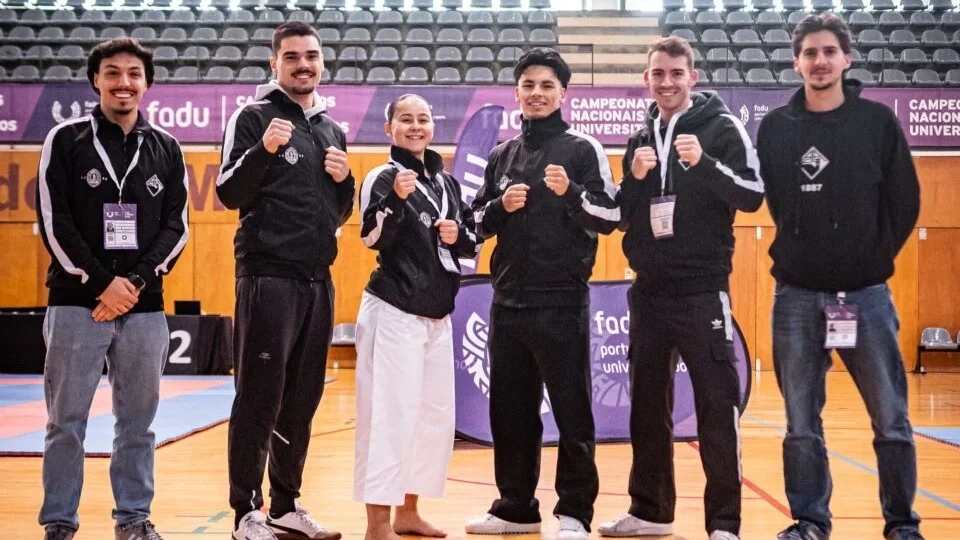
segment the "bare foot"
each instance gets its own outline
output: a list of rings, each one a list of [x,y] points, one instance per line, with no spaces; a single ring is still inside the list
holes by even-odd
[[[421,518],[418,513],[414,513],[402,512],[398,510],[393,525],[393,530],[396,534],[436,538],[445,538],[448,533],[436,528]]]
[[[388,522],[384,524],[372,528],[368,527],[365,536],[365,540],[403,540],[394,531]]]

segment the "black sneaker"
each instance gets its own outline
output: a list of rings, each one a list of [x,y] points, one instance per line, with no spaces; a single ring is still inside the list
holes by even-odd
[[[163,540],[156,530],[154,525],[148,520],[138,522],[115,528],[115,540]]]
[[[799,521],[778,534],[777,540],[829,540],[830,535],[815,525],[811,523],[803,521]]]
[[[886,540],[925,540],[924,538],[917,529],[910,527],[904,528],[897,528],[893,530],[886,536]]]
[[[44,540],[71,540],[74,538],[76,531],[67,527],[58,525],[53,525],[45,528]]]

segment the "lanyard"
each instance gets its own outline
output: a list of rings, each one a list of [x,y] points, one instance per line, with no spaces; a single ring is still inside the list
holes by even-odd
[[[141,146],[144,138],[142,133],[138,133],[137,149],[124,176],[119,181],[108,156],[97,135],[98,125],[95,118],[91,116],[91,124],[93,128],[93,140],[94,146],[106,169],[108,175],[118,188],[120,201],[122,202],[122,190],[128,176],[138,163]]]
[[[449,206],[445,186],[444,178],[439,172],[434,176],[440,187],[440,192],[441,201],[440,205],[434,200],[429,191],[418,178],[417,184],[417,188],[427,199],[431,204],[440,214],[440,219],[446,219]],[[396,161],[391,160],[390,164],[394,166],[400,173],[408,169]]]
[[[670,146],[673,136],[673,132],[678,119],[685,111],[680,111],[672,116],[669,121],[664,141],[660,133],[661,124],[661,120],[659,116],[654,120],[654,131],[657,155],[660,164],[661,186],[661,196],[665,195],[666,181],[669,168],[669,157],[671,149]]]

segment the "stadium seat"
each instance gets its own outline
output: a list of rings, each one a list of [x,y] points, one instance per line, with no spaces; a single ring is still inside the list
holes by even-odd
[[[444,46],[436,49],[434,53],[434,59],[437,64],[460,64],[463,60],[463,56],[460,48],[452,46]]]
[[[203,80],[204,82],[215,83],[229,83],[234,81],[235,74],[232,68],[225,66],[218,66],[211,66],[204,75]]]
[[[747,71],[746,76],[746,82],[751,85],[776,85],[777,81],[771,71],[766,68],[752,68]]]
[[[435,69],[432,82],[435,84],[459,84],[462,80],[460,71],[457,68],[445,66],[443,67],[438,67]]]
[[[852,68],[846,72],[846,78],[860,80],[865,86],[876,86],[877,81],[873,74],[865,69],[861,68]]]
[[[752,28],[756,23],[750,12],[746,11],[734,11],[727,14],[725,25],[728,30],[734,30],[742,28]]]
[[[403,53],[403,63],[429,63],[431,59],[431,54],[427,48],[417,46],[415,47],[407,47]]]
[[[906,75],[902,70],[894,68],[886,68],[888,69],[883,69],[880,75],[880,83],[885,86],[905,86],[911,83],[910,82]]]
[[[490,68],[486,67],[472,67],[467,70],[463,81],[470,84],[490,84],[494,83],[494,75]]]
[[[235,81],[239,83],[260,83],[265,82],[268,78],[268,74],[264,68],[257,66],[244,66],[238,73]]]
[[[793,68],[787,68],[789,69],[784,69],[779,72],[779,83],[784,86],[803,86],[803,79]]]
[[[418,66],[408,66],[403,69],[399,78],[399,82],[406,84],[426,84],[429,80],[426,69]]]
[[[47,68],[44,72],[42,78],[43,82],[63,82],[70,81],[73,77],[73,70],[65,65],[54,65]]]
[[[388,46],[376,46],[373,51],[370,57],[371,62],[375,63],[394,64],[399,62],[400,58],[396,47]]]
[[[911,80],[914,85],[921,86],[940,86],[942,83],[939,74],[934,70],[925,68],[921,68],[914,71],[911,77]]]
[[[487,47],[471,47],[467,52],[466,59],[467,63],[477,64],[475,63],[491,64],[496,60],[491,49]]]
[[[712,82],[716,84],[741,84],[744,82],[739,71],[733,68],[719,68],[721,69],[714,70],[711,76]]]
[[[376,66],[369,71],[366,78],[366,82],[369,84],[392,84],[396,82],[396,74],[392,68],[384,66]]]
[[[333,78],[333,82],[340,84],[349,84],[362,83],[365,79],[362,68],[350,66],[345,66],[339,68]]]

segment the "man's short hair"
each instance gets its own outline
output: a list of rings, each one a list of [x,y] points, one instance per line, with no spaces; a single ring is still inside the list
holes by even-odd
[[[852,49],[852,37],[848,26],[841,18],[831,13],[826,13],[822,14],[811,14],[802,19],[793,31],[792,42],[793,53],[795,57],[799,57],[804,39],[807,35],[823,31],[828,31],[834,34],[837,38],[841,49],[844,54],[850,54]]]
[[[556,50],[549,48],[545,48],[537,47],[529,50],[520,56],[516,63],[514,71],[514,78],[516,83],[519,83],[521,76],[526,69],[532,66],[543,66],[551,68],[555,73],[563,88],[566,89],[571,79],[572,75],[571,69]]]
[[[314,36],[320,44],[321,39],[317,30],[313,27],[303,22],[297,21],[286,22],[278,26],[275,30],[272,39],[272,51],[275,56],[279,51],[283,40],[289,37],[304,36]]]
[[[652,55],[656,52],[662,52],[673,58],[683,56],[687,58],[688,69],[692,72],[694,69],[694,54],[692,48],[687,40],[678,36],[667,36],[659,39],[650,45],[648,51],[648,66]]]
[[[152,86],[154,79],[153,51],[142,46],[136,39],[128,37],[119,37],[99,44],[89,53],[87,64],[87,77],[95,92],[99,95],[99,91],[94,84],[94,76],[99,72],[102,61],[117,55],[127,53],[139,58],[144,64],[145,75],[148,87]]]

